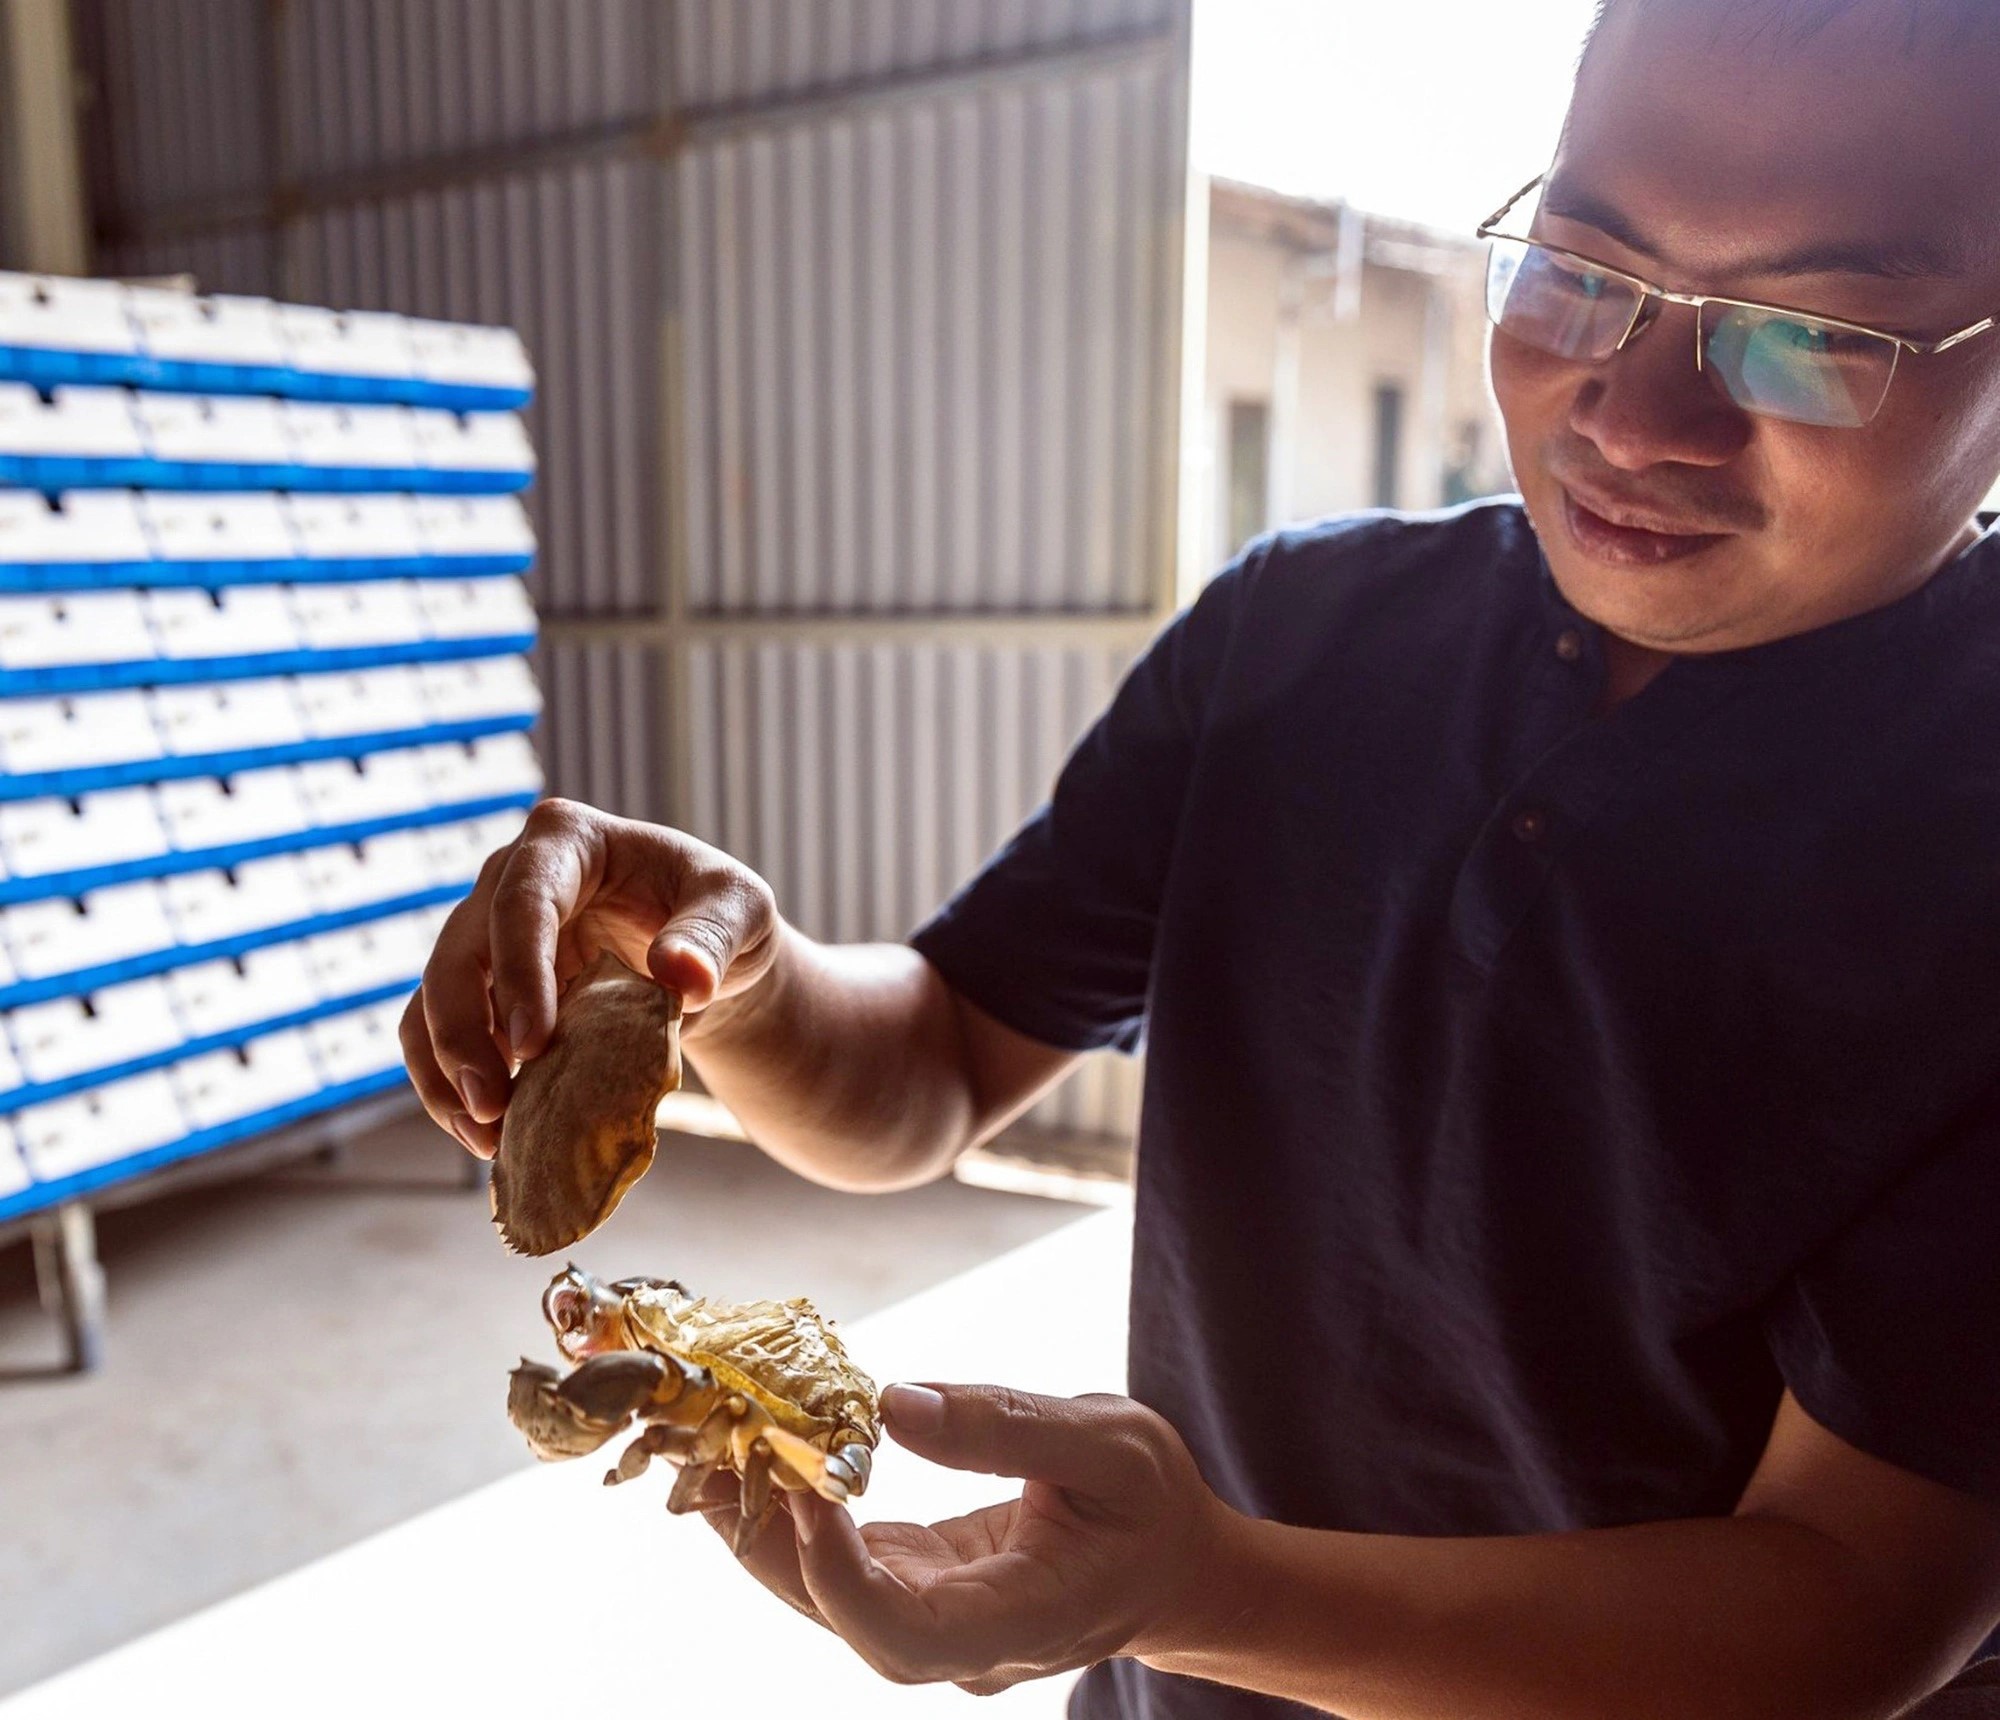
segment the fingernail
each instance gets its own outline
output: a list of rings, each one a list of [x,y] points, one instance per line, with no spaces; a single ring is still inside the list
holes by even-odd
[[[881,1408],[890,1421],[910,1431],[921,1432],[935,1431],[942,1425],[945,1411],[945,1400],[939,1392],[921,1385],[898,1383],[886,1386],[881,1395]]]
[[[454,1112],[447,1121],[450,1132],[469,1150],[478,1151],[472,1131],[472,1119],[464,1112]]]
[[[525,1008],[517,1006],[510,1014],[508,1025],[508,1037],[511,1049],[517,1061],[521,1059],[529,1031],[529,1017]]]
[[[809,1545],[813,1537],[819,1502],[817,1495],[806,1495],[801,1498],[793,1515],[795,1537],[800,1545]]]
[[[469,1067],[460,1071],[458,1086],[472,1117],[484,1123],[496,1119],[504,1107],[504,1093],[496,1092],[488,1077]]]

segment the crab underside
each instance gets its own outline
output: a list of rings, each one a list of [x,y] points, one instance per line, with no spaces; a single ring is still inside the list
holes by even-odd
[[[538,1459],[559,1460],[588,1455],[636,1423],[638,1432],[603,1478],[608,1486],[639,1478],[657,1456],[679,1467],[667,1507],[678,1514],[696,1509],[711,1478],[725,1472],[738,1477],[738,1513],[730,1537],[740,1555],[775,1510],[780,1493],[811,1490],[836,1503],[861,1495],[867,1485],[880,1426],[874,1384],[851,1363],[831,1330],[804,1301],[717,1309],[664,1280],[627,1280],[607,1286],[572,1267],[555,1278],[543,1303],[564,1354],[583,1357],[568,1374],[525,1358],[509,1377],[508,1413]],[[671,1338],[685,1334],[736,1336],[736,1351],[677,1353]]]

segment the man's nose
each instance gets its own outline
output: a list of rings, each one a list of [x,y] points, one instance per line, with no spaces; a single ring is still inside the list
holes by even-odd
[[[1704,466],[1722,466],[1742,451],[1752,432],[1752,422],[1696,363],[1700,313],[1696,307],[1655,303],[1654,312],[1621,350],[1583,374],[1569,410],[1569,427],[1592,442],[1609,465],[1637,471],[1664,462]]]

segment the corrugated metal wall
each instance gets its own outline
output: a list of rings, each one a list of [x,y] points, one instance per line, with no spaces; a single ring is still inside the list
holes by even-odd
[[[96,100],[91,166],[105,272],[191,271],[208,287],[516,324],[532,345],[543,381],[535,409],[549,774],[560,790],[640,817],[675,818],[764,870],[802,927],[838,939],[899,936],[962,878],[1042,794],[1063,752],[1172,599],[1187,0],[78,0],[78,39]],[[1068,1128],[1122,1127],[1137,1087],[1123,1068],[1089,1071],[1038,1113]]]

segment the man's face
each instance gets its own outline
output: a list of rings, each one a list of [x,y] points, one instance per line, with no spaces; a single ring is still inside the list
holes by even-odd
[[[1533,236],[1672,289],[1771,302],[1918,338],[1939,338],[2000,309],[2000,47],[1904,53],[1880,28],[1885,8],[1862,6],[1805,44],[1778,49],[1752,35],[1729,0],[1628,0],[1607,22],[1585,63]],[[1665,652],[1733,649],[1798,632],[1880,605],[1912,589],[1966,541],[1969,521],[2000,468],[2000,330],[1939,355],[1904,354],[1881,412],[1863,428],[1817,428],[1746,414],[1695,366],[1695,310],[1669,305],[1617,355],[1595,366],[1550,356],[1496,330],[1489,361],[1517,481],[1559,587],[1576,608],[1624,639]],[[1597,510],[1683,535],[1608,534]]]

